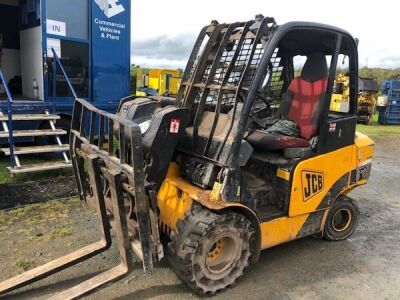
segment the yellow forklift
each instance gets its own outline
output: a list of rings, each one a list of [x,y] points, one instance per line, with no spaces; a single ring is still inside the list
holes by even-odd
[[[97,109],[83,99],[76,99],[71,130],[70,149],[80,198],[97,209],[101,235],[98,242],[0,284],[0,294],[31,283],[80,262],[108,249],[112,242],[110,227],[114,230],[121,258],[119,265],[55,296],[56,300],[76,298],[130,272],[133,268],[132,254],[142,261],[144,270],[150,270],[165,254],[176,273],[192,290],[201,295],[211,295],[233,286],[251,264],[256,263],[262,250],[310,235],[318,236],[330,241],[343,241],[355,232],[360,216],[357,201],[349,196],[350,190],[367,183],[370,173],[374,142],[366,136],[357,132],[358,61],[357,44],[348,32],[332,26],[306,22],[291,22],[279,26],[273,18],[259,15],[253,20],[228,24],[214,21],[202,29],[189,58],[177,96],[173,103],[160,97],[127,98],[122,100],[117,116]],[[339,54],[349,58],[349,108],[347,112],[330,111],[330,106]],[[295,76],[294,60],[300,57],[305,60],[300,76]],[[100,133],[95,140],[95,128]]]

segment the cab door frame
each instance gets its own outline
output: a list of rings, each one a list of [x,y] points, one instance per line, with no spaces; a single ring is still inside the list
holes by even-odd
[[[330,207],[335,199],[348,184],[350,172],[354,167],[353,165],[355,128],[357,120],[357,98],[358,72],[357,49],[351,43],[347,43],[350,47],[348,52],[349,56],[350,98],[350,107],[348,113],[334,115],[330,114],[330,103],[332,95],[334,81],[336,77],[338,58],[341,53],[344,38],[346,38],[345,34],[337,33],[336,45],[331,61],[329,71],[327,88],[322,115],[322,121],[318,137],[318,147],[316,155],[300,160],[293,168],[291,174],[291,184],[289,196],[289,205],[288,216],[292,217],[324,210]],[[306,196],[307,191],[312,194]]]
[[[331,67],[329,73],[328,88],[324,104],[323,118],[319,134],[318,153],[322,154],[337,150],[354,144],[355,135],[357,120],[358,78],[358,58],[357,45],[353,39],[344,34],[339,34],[334,56],[332,58]],[[334,82],[336,75],[339,54],[345,54],[349,60],[349,76],[350,84],[349,111],[346,113],[330,113],[330,106]],[[348,49],[343,49],[345,45]]]

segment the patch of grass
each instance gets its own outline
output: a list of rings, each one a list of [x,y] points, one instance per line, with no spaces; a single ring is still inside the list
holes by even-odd
[[[29,227],[54,219],[63,219],[68,218],[68,213],[74,208],[81,208],[84,204],[77,198],[72,199],[54,200],[43,203],[33,204],[7,211],[0,211],[0,232],[3,227],[9,226],[18,223],[24,222],[24,224],[28,223]]]
[[[396,125],[380,125],[378,122],[378,115],[376,112],[373,117],[373,121],[371,125],[369,125],[357,124],[357,131],[372,137],[374,136],[383,135],[400,135],[400,126]]]
[[[2,157],[0,159],[0,183],[7,183],[11,181],[10,178],[9,173],[7,169],[8,164],[8,160],[6,158]]]
[[[36,241],[40,239],[43,235],[41,234],[36,234],[38,235],[33,235],[28,237],[28,240],[31,241]]]
[[[12,178],[9,173],[7,168],[9,165],[9,158],[2,155],[0,158],[0,184],[1,184],[30,181],[33,180],[40,180],[57,177],[59,175],[63,175],[68,176],[72,175],[72,170],[67,169],[46,171],[28,174],[19,174]],[[29,156],[23,156],[21,159],[21,164],[23,165],[36,164],[44,162],[48,162],[52,160],[58,161],[62,159],[62,157],[56,159],[35,155]]]
[[[28,240],[31,241],[47,241],[52,240],[56,238],[63,238],[71,235],[72,234],[70,229],[65,227],[61,228],[52,230],[50,233],[44,235],[41,233],[34,235],[28,237]]]
[[[70,236],[71,234],[71,233],[70,229],[66,228],[61,228],[61,229],[53,231],[53,233],[52,231],[53,237],[63,237]]]
[[[15,264],[20,271],[26,271],[29,267],[31,264],[32,263],[24,258],[20,258],[15,261]]]
[[[366,125],[358,124],[357,127],[357,131],[361,133],[365,134],[369,136],[386,135],[400,135],[400,126],[392,125],[386,125],[374,124],[374,123],[370,125]]]
[[[0,211],[0,241],[2,238],[2,233],[9,231],[11,227],[15,233],[27,240],[33,242],[38,242],[49,241],[58,238],[65,238],[72,235],[73,220],[70,220],[69,215],[71,211],[78,211],[82,209],[87,209],[87,206],[77,198],[72,199],[58,200],[49,201],[44,203],[33,204],[18,208],[6,211]]]

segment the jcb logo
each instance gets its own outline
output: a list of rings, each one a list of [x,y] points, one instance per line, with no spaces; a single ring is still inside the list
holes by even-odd
[[[324,180],[323,173],[319,172],[309,171],[303,171],[302,174],[302,179],[303,197],[303,201],[306,201],[317,194],[321,191],[323,190],[324,184]]]

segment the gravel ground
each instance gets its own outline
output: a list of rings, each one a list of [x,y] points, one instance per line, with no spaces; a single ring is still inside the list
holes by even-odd
[[[369,184],[354,191],[352,195],[360,201],[361,219],[358,228],[351,238],[342,242],[327,242],[320,239],[310,237],[295,241],[263,251],[258,264],[252,266],[234,288],[228,290],[214,297],[216,299],[369,299],[400,299],[400,161],[396,155],[400,154],[398,147],[399,135],[376,137],[377,142],[372,175]],[[85,209],[77,199],[70,201],[54,201],[43,204],[29,206],[0,214],[0,280],[3,280],[96,240],[96,225],[92,211]],[[153,271],[143,274],[140,262],[135,262],[135,269],[129,276],[86,297],[86,299],[197,299],[185,285],[178,279],[165,262],[160,262]],[[109,251],[94,258],[42,281],[3,297],[5,299],[43,299],[94,275],[118,263],[117,249],[113,246]]]

